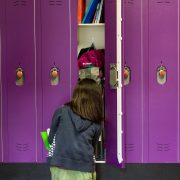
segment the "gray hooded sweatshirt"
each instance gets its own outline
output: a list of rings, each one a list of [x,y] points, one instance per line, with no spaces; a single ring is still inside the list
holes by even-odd
[[[73,112],[69,106],[63,106],[55,111],[53,117],[51,126],[48,140],[51,145],[56,134],[55,143],[55,149],[52,157],[49,161],[51,166],[57,166],[64,169],[76,170],[86,172],[91,172],[95,171],[95,166],[93,157],[94,155],[94,148],[98,141],[99,137],[101,133],[101,126],[88,120],[82,118]]]

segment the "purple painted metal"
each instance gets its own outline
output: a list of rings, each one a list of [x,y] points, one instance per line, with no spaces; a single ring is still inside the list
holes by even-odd
[[[42,36],[41,37],[41,49],[42,47],[41,55],[42,61],[41,59],[42,65],[42,118],[43,120],[42,129],[45,130],[50,127],[52,116],[56,108],[63,105],[66,102],[70,100],[72,88],[74,85],[78,77],[77,74],[77,67],[75,55],[75,50],[77,46],[77,39],[72,45],[72,40],[74,40],[77,35],[74,34],[77,32],[75,25],[72,26],[72,20],[73,20],[76,25],[76,19],[72,18],[72,14],[75,18],[76,2],[71,5],[71,1],[65,1],[67,0],[62,1],[61,5],[51,2],[47,3],[46,1],[42,0],[41,3],[41,27],[42,25],[41,32]],[[50,83],[50,69],[55,65],[60,71],[60,83],[56,86],[52,86]],[[43,159],[45,159],[47,152],[44,148],[43,151]],[[75,35],[73,39],[72,39],[72,35]]]
[[[7,107],[7,82],[5,77],[4,76],[6,72],[7,68],[7,64],[5,60],[6,58],[6,29],[5,24],[6,26],[5,18],[6,20],[5,15],[6,9],[5,2],[6,4],[5,0],[3,0],[2,2],[1,0],[2,6],[1,5],[2,9],[2,45],[1,50],[2,54],[1,65],[1,71],[2,89],[2,101],[3,107]],[[2,125],[1,129],[2,133],[2,161],[3,163],[6,156],[7,158],[8,154],[8,150],[7,152],[8,147],[8,143],[4,143],[4,142],[8,142],[7,136],[5,136],[4,132],[8,133],[7,132],[8,123],[7,120],[7,108],[3,108],[2,115]],[[6,119],[6,121],[3,120]]]
[[[2,146],[3,141],[2,138],[2,120],[1,116],[2,118],[1,114],[2,116],[1,111],[1,104],[2,100],[1,96],[2,90],[1,92],[2,87],[2,83],[1,72],[0,70],[0,163],[1,162],[3,161],[3,157],[2,153],[3,155]],[[0,1],[0,64],[1,64],[2,54],[2,30],[3,12],[2,8],[3,6],[2,2],[4,1]],[[1,67],[0,65],[0,69],[1,69]]]
[[[176,150],[179,149],[179,107],[179,82],[178,84],[179,78],[178,74],[179,66],[179,54],[179,35],[178,28],[179,24],[178,13],[178,0],[169,0],[168,3],[159,3],[155,0],[151,0],[149,3],[149,162],[179,162],[179,152]],[[156,70],[159,65],[161,65],[161,61],[167,69],[167,83],[163,85],[159,85],[156,80]]]
[[[71,95],[73,91],[77,82],[78,74],[77,57],[77,42],[78,44],[77,37],[77,0],[75,0],[71,1],[73,0],[69,1],[71,2],[70,6],[71,10],[70,8],[71,16],[71,23],[70,21],[71,25],[71,83],[70,81],[71,85],[70,89],[71,91]]]
[[[126,66],[130,67],[131,73],[131,81],[129,85],[125,86],[125,108],[126,116],[125,126],[126,140],[125,144],[126,150],[126,162],[141,162],[142,158],[142,107],[142,68],[141,70],[142,63],[142,59],[141,55],[142,51],[141,46],[141,18],[141,1],[134,1],[133,3],[129,3],[125,0],[123,6],[124,17],[123,39],[124,53],[123,60]]]
[[[124,51],[124,60],[128,66],[130,66],[132,74],[131,83],[125,88],[126,118],[126,162],[133,163],[131,162],[146,163],[150,162],[157,163],[174,163],[179,162],[179,81],[179,31],[179,2],[174,0],[168,1],[145,0],[141,1],[134,1],[129,3],[129,1],[124,1]],[[168,77],[166,85],[158,85],[156,78],[156,71],[158,66],[161,65],[161,61],[167,69]]]
[[[41,1],[36,1],[35,7],[36,17],[35,21],[36,37],[36,74],[36,93],[37,111],[37,120],[38,118],[37,125],[38,132],[37,135],[38,142],[37,149],[37,157],[38,162],[42,162],[43,161],[43,157],[42,154],[44,146],[40,135],[40,132],[45,130],[42,127],[43,122],[42,121],[42,102],[43,104],[42,97],[42,67],[41,50],[41,37],[42,39],[41,32]]]
[[[34,20],[33,1],[29,1],[22,4],[18,1],[5,1],[5,14],[6,22],[5,33],[6,41],[4,45],[6,46],[5,53],[2,64],[7,64],[3,68],[3,85],[4,83],[3,95],[4,99],[3,100],[3,121],[4,151],[4,162],[32,162],[36,161],[36,128],[35,103],[35,85],[34,81],[35,77],[34,62],[34,45],[33,24]],[[25,73],[25,84],[21,87],[16,86],[15,81],[15,77],[16,68],[20,65],[24,69]]]
[[[105,58],[105,79],[106,77],[105,86],[105,127],[106,139],[105,137],[106,145],[106,162],[109,164],[119,167],[123,167],[123,164],[119,164],[117,158],[117,91],[115,90],[110,89],[109,80],[110,63],[116,63],[116,57],[117,59],[116,52],[116,1],[106,1],[105,12],[105,19],[106,23],[105,30],[106,35],[105,42],[105,46],[106,51]]]
[[[7,1],[3,0],[1,5],[1,27],[3,22],[2,56],[3,94],[3,142],[4,162],[40,162],[45,161],[46,152],[44,152],[44,147],[39,133],[49,127],[51,122],[52,114],[57,107],[69,100],[73,89],[76,83],[78,76],[77,63],[76,59],[77,55],[77,35],[76,12],[76,1],[65,1],[61,3],[57,2],[54,4],[49,1],[36,1],[36,5],[33,1],[18,2],[20,1]],[[15,71],[19,64],[25,69],[25,84],[21,87],[17,87],[15,84]],[[57,86],[50,86],[50,68],[54,66],[54,63],[60,70],[60,84]],[[2,161],[2,152],[1,141],[0,148],[0,161]],[[2,13],[4,17],[2,19]]]

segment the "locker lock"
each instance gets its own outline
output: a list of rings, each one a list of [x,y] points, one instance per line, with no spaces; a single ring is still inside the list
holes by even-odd
[[[131,76],[131,72],[129,67],[128,66],[124,66],[124,85],[128,85],[130,82]]]
[[[50,73],[50,77],[51,85],[54,85],[52,86],[57,85],[59,84],[59,69],[55,67],[53,67],[52,69],[51,67]]]
[[[22,70],[18,70],[17,73],[17,77],[18,79],[22,78],[23,75]]]
[[[18,67],[16,70],[16,85],[18,86],[22,86],[24,83],[24,71],[22,67]]]
[[[129,76],[129,72],[126,70],[124,70],[124,78],[127,78]]]
[[[159,72],[159,74],[162,78],[163,77],[165,76],[165,72],[162,68]]]
[[[157,74],[156,72],[157,76],[157,82],[161,85],[165,84],[167,80],[167,70],[165,66],[162,65],[158,67],[157,70]]]
[[[57,70],[55,69],[53,69],[51,73],[51,76],[54,78],[56,78],[58,74]]]

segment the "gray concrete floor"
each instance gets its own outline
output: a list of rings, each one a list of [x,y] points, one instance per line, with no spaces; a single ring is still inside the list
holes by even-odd
[[[125,169],[120,169],[104,164],[98,164],[97,167],[97,180],[180,180],[180,164],[127,164]],[[48,166],[45,164],[0,164],[0,180],[50,180],[50,174]]]

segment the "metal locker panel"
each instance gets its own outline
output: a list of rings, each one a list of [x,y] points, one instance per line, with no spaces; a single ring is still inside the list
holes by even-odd
[[[143,41],[142,34],[142,16],[143,18],[142,9],[142,2],[133,0],[124,0],[123,3],[123,61],[125,66],[129,67],[131,71],[131,79],[129,84],[124,86],[125,95],[124,93],[125,109],[125,130],[126,138],[125,142],[126,162],[131,163],[135,163],[144,161],[143,160],[143,103],[143,66],[142,68],[143,62],[143,58],[142,54],[143,50],[142,39]]]
[[[70,94],[72,94],[73,90],[74,90],[75,86],[77,83],[77,77],[79,77],[79,71],[77,63],[77,42],[78,44],[77,39],[77,17],[76,19],[77,11],[77,0],[73,0],[75,1],[70,1],[70,7],[71,17],[70,21],[71,25],[71,37],[70,35],[71,41],[71,51],[70,56],[71,54],[70,58],[71,62],[71,72],[70,77],[71,75],[70,86],[70,92],[71,90]]]
[[[177,0],[162,1],[156,0],[150,0],[149,3],[149,70],[149,141],[149,162],[168,162],[166,163],[175,162],[179,162],[179,116],[179,75],[178,77],[179,69],[179,26],[179,11],[179,1]],[[163,64],[167,69],[167,82],[162,85],[158,84],[156,79],[157,67]]]
[[[120,163],[118,161],[118,152],[117,125],[117,90],[115,89],[111,89],[109,82],[110,80],[110,64],[116,64],[117,60],[116,49],[117,45],[116,47],[117,38],[116,40],[117,35],[116,26],[116,1],[108,0],[106,1],[105,12],[105,20],[106,24],[105,29],[105,47],[106,51],[105,56],[105,80],[106,78],[105,85],[105,140],[106,148],[105,146],[106,152],[106,162],[109,164],[114,165],[118,167],[124,167],[124,162]],[[123,149],[124,145],[122,148],[123,153]],[[119,8],[121,8],[120,5]]]
[[[42,154],[44,146],[42,139],[40,135],[40,132],[45,130],[42,127],[42,115],[43,117],[42,110],[42,102],[43,104],[42,97],[42,67],[41,50],[41,37],[42,39],[41,32],[41,1],[36,1],[35,6],[35,15],[36,15],[34,24],[35,22],[36,47],[36,99],[37,117],[38,121],[37,122],[37,127],[38,131],[37,136],[37,160],[38,162],[42,162],[43,158]]]
[[[71,91],[72,85],[72,81],[78,78],[77,73],[72,75],[72,69],[77,67],[75,56],[72,54],[72,49],[75,49],[75,43],[72,47],[72,34],[74,31],[71,26],[72,24],[71,18],[71,10],[76,7],[76,4],[73,8],[74,2],[72,5],[71,0],[56,1],[46,0],[42,0],[41,3],[41,48],[42,76],[42,95],[43,93],[42,102],[42,119],[43,123],[42,125],[42,129],[45,130],[51,126],[52,116],[56,108],[60,107],[66,102],[70,100],[72,89]],[[52,86],[50,80],[50,69],[55,66],[59,69],[60,77],[59,84],[55,86]],[[43,147],[43,159],[45,160],[46,154],[47,156],[47,151]],[[75,21],[72,23],[76,23],[75,19],[72,19]],[[72,13],[73,13],[75,9],[74,9]]]
[[[0,74],[0,162],[4,161],[3,160],[3,151],[2,149],[3,145],[3,141],[2,137],[3,139],[2,132],[3,132],[2,129],[2,112],[1,108],[2,102],[2,78],[1,73],[0,72]],[[0,71],[1,72],[3,72],[1,71],[2,55],[2,32],[3,16],[3,1],[0,1]]]
[[[28,0],[20,1],[14,1],[8,0],[4,1],[5,5],[5,25],[6,23],[5,32],[5,36],[6,40],[5,45],[6,46],[5,53],[5,57],[3,60],[3,83],[5,88],[7,88],[3,90],[3,97],[5,97],[3,100],[3,126],[4,148],[4,162],[35,162],[37,158],[36,155],[36,145],[37,141],[36,136],[37,131],[36,122],[37,124],[35,105],[35,67],[34,36],[34,6],[33,1]],[[20,66],[24,69],[25,75],[24,86],[17,86],[15,82],[16,80],[16,69]]]

